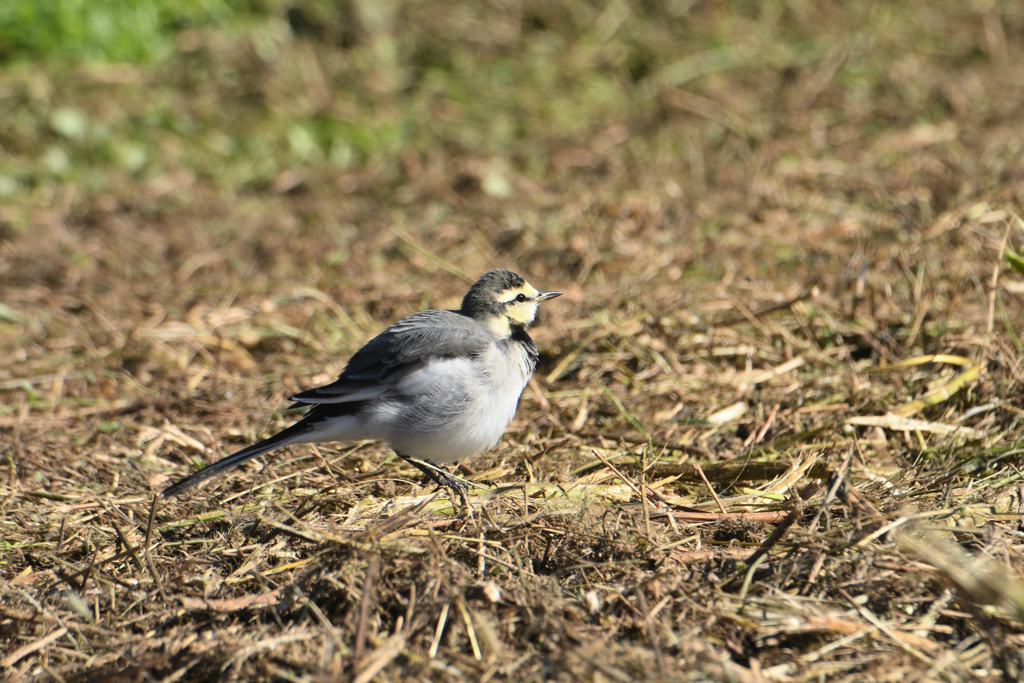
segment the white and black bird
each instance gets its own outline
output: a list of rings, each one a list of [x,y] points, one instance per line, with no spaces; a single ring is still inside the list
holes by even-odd
[[[459,310],[423,310],[394,323],[353,355],[336,382],[291,396],[296,405],[310,407],[303,419],[273,436],[237,452],[173,484],[162,492],[165,497],[179,494],[205,480],[228,471],[253,458],[287,445],[317,442],[380,440],[386,442],[399,456],[417,467],[437,484],[456,491],[466,504],[464,482],[433,466],[459,462],[495,446],[514,415],[521,394],[534,371],[538,356],[536,346],[527,332],[540,302],[560,296],[561,292],[540,292],[512,271],[498,269],[487,272],[467,291]]]

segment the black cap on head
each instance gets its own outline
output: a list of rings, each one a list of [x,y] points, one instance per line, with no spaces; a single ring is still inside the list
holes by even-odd
[[[495,304],[494,295],[498,292],[504,291],[511,288],[524,286],[525,282],[524,278],[514,272],[504,269],[494,269],[483,274],[472,286],[463,299],[460,310],[464,313],[475,311],[480,311],[492,309]]]

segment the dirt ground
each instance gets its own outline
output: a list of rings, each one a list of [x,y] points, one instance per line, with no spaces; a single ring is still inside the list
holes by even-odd
[[[0,615],[0,671],[10,681],[400,680],[621,681],[1020,680],[1024,676],[1023,269],[1013,265],[1024,239],[1024,13],[1018,3],[501,2],[265,4],[233,23],[175,27],[173,55],[153,64],[66,64],[31,60],[0,64]],[[293,422],[286,397],[335,377],[353,352],[392,321],[422,308],[455,308],[470,282],[492,266],[514,269],[539,288],[563,290],[530,329],[542,355],[513,422],[497,447],[468,461],[458,474],[480,483],[470,521],[380,443],[288,447],[172,500],[154,495],[172,481]]]

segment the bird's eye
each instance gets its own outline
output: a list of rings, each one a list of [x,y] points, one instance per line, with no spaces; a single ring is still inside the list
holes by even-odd
[[[516,296],[514,300],[515,302],[520,303],[527,301],[527,297],[523,294],[521,293]]]

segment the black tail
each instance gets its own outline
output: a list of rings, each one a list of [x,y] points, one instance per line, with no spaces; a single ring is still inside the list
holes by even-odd
[[[169,497],[179,494],[205,480],[228,471],[253,458],[294,442],[299,437],[308,432],[311,426],[305,419],[271,437],[237,452],[179,481],[163,490],[162,497]]]

